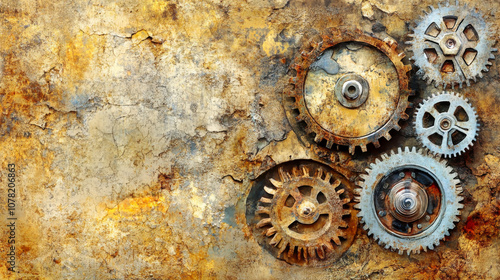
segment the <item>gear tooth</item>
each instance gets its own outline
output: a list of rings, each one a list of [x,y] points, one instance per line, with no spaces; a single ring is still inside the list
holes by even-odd
[[[394,130],[399,131],[401,130],[401,126],[398,125],[400,124],[395,124],[393,128]]]
[[[459,81],[459,88],[462,89],[463,85],[463,84],[462,80],[460,83]]]
[[[403,255],[404,251],[400,249],[398,249],[398,253],[399,255]]]
[[[405,146],[404,149],[405,153],[409,153],[410,151],[409,147],[407,146]]]
[[[401,119],[404,120],[408,120],[409,116],[409,115],[403,112],[401,115]]]
[[[367,146],[363,144],[360,145],[362,152],[367,152]]]
[[[349,152],[350,154],[354,154],[355,150],[355,147],[357,147],[353,145],[349,145]]]
[[[363,227],[364,230],[369,232],[368,233],[367,235],[370,236],[370,232],[368,231],[369,229],[369,227],[366,223]]]
[[[471,87],[470,86],[470,80],[468,79],[466,79],[466,82],[467,86]]]
[[[493,48],[492,47],[491,52],[496,52],[499,50],[497,48]]]
[[[369,178],[370,177],[366,174],[360,174],[361,175],[359,175],[361,179],[362,177],[362,180],[367,181]]]
[[[373,143],[375,147],[375,148],[379,148],[380,146],[380,144],[378,140],[375,140]]]
[[[334,143],[332,140],[328,140],[326,144],[326,147],[329,149],[331,149]]]
[[[323,139],[322,135],[319,133],[317,135],[316,133],[314,140],[316,143],[320,143]]]
[[[384,137],[388,142],[392,137],[389,133],[388,131],[385,135],[384,133]]]
[[[408,257],[410,255],[411,251],[412,250],[408,249],[406,250]]]
[[[357,205],[356,203],[353,207],[356,209],[361,210],[361,206],[359,202]],[[358,213],[357,217],[358,215],[358,217],[362,217],[361,213]]]
[[[495,56],[494,55],[490,53],[489,59],[495,59]]]
[[[395,155],[395,151],[393,150],[390,151],[391,156],[394,156]]]
[[[417,151],[416,147],[414,145],[411,150],[412,153],[416,153]]]
[[[397,150],[399,155],[400,153],[401,155],[402,151],[401,146],[400,148],[399,146]]]
[[[405,41],[404,43],[407,45],[411,45],[414,43],[411,41]]]

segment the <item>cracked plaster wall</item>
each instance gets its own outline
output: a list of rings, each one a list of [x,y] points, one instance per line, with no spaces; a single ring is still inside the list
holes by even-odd
[[[500,263],[500,192],[499,146],[500,108],[498,59],[484,79],[460,92],[472,100],[482,121],[482,130],[473,150],[464,157],[451,161],[464,182],[466,207],[455,230],[436,251],[413,256],[399,256],[380,247],[360,228],[353,246],[335,265],[327,269],[295,267],[275,259],[258,245],[247,228],[243,214],[245,196],[262,164],[271,161],[281,162],[291,158],[310,158],[346,167],[354,174],[363,171],[374,158],[398,145],[417,145],[411,126],[404,125],[402,132],[380,149],[352,157],[342,151],[323,158],[299,144],[287,121],[280,102],[288,65],[306,37],[328,27],[342,25],[357,27],[382,39],[389,35],[401,43],[424,6],[438,4],[433,1],[341,1],[319,0],[309,1],[259,0],[237,1],[45,1],[0,1],[0,149],[2,172],[0,182],[4,191],[6,164],[15,163],[18,167],[18,230],[17,234],[19,271],[15,276],[8,272],[5,262],[0,263],[0,278],[45,279],[271,279],[327,279],[430,278],[499,279]],[[417,94],[415,102],[437,91],[414,79]],[[485,14],[500,6],[499,1],[487,1],[478,8]],[[2,233],[0,254],[6,253],[6,235]],[[499,24],[498,17],[489,16],[489,20]]]

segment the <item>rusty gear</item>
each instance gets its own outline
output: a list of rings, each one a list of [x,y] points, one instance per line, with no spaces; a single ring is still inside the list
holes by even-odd
[[[432,96],[420,104],[415,115],[415,128],[419,141],[432,152],[436,154],[440,154],[445,157],[455,157],[470,148],[476,139],[479,126],[477,114],[475,110],[468,102],[468,100],[452,92],[444,92],[441,94]]]
[[[382,154],[382,160],[377,159],[361,176],[362,180],[357,184],[362,188],[357,190],[360,196],[355,198],[359,203],[354,206],[360,209],[358,216],[362,218],[365,230],[381,245],[385,244],[385,249],[397,250],[401,254],[406,250],[408,255],[412,253],[418,253],[422,250],[432,249],[439,244],[440,240],[449,235],[449,230],[454,229],[454,222],[459,221],[460,210],[464,206],[459,202],[464,199],[459,195],[463,189],[459,185],[458,175],[441,159],[421,150],[406,147],[403,152],[400,147],[397,154],[391,151],[391,155]]]
[[[265,194],[260,200],[256,212],[261,218],[255,227],[263,229],[270,245],[279,248],[278,257],[292,263],[304,262],[311,265],[321,265],[331,254],[340,248],[342,242],[347,239],[346,234],[353,234],[344,229],[355,226],[347,223],[342,217],[351,215],[351,211],[343,206],[351,201],[344,195],[340,196],[346,191],[340,184],[340,180],[332,178],[332,174],[325,172],[322,168],[316,169],[315,174],[310,174],[311,170],[303,164],[300,168],[294,166],[291,174],[279,168],[280,180],[269,179],[273,187],[264,186]]]
[[[436,87],[442,85],[444,89],[448,84],[453,88],[458,84],[460,88],[464,82],[470,87],[470,80],[476,81],[477,77],[482,78],[482,71],[487,72],[488,66],[493,65],[489,60],[494,58],[493,52],[498,50],[492,48],[494,42],[494,31],[487,23],[481,14],[474,9],[470,8],[466,4],[460,7],[457,0],[455,5],[450,5],[448,1],[443,8],[440,4],[438,9],[430,6],[430,12],[424,11],[425,15],[414,29],[414,33],[409,36],[414,38],[407,42],[413,55],[410,59],[420,68],[417,73],[429,84],[434,83]]]
[[[408,72],[412,66],[403,64],[404,53],[396,51],[397,45],[393,40],[382,41],[367,35],[359,30],[346,30],[331,27],[326,33],[311,40],[302,50],[291,66],[292,77],[284,92],[287,115],[297,135],[331,149],[333,144],[349,146],[349,153],[353,153],[358,145],[363,152],[367,152],[367,145],[371,143],[378,148],[381,136],[388,140],[392,137],[389,132],[393,129],[400,130],[399,119],[407,120],[408,116],[405,112],[409,104],[407,99],[411,93],[408,87]]]

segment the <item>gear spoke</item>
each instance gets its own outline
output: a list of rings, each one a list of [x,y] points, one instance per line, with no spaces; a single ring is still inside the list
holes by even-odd
[[[450,145],[448,144],[451,142],[450,135],[452,135],[448,132],[450,131],[445,131],[443,134],[443,136],[441,146],[442,149],[448,149]]]
[[[431,108],[426,109],[426,112],[430,114],[435,120],[438,119],[438,118],[440,114],[435,107],[431,107]]]
[[[432,135],[436,133],[437,133],[441,134],[439,130],[438,130],[436,126],[434,126],[427,128],[423,129],[422,136],[422,138],[427,138]]]
[[[439,38],[424,34],[424,36],[423,34],[425,40],[429,42],[435,43],[435,44],[439,45],[440,41],[439,43]],[[430,47],[431,47],[431,45],[427,45]]]
[[[290,194],[295,200],[300,201],[304,198],[303,197],[299,190],[297,189],[299,188],[296,188],[292,190],[291,189]]]
[[[464,121],[460,122],[460,121],[456,123],[456,127],[457,127],[463,130],[463,131],[467,131],[467,132],[472,129],[474,128],[471,123],[472,122],[466,121]],[[467,134],[466,132],[463,133]]]

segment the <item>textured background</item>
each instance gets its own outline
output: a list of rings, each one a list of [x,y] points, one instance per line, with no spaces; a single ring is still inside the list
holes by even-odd
[[[244,203],[253,179],[270,161],[281,162],[291,159],[310,158],[329,164],[341,164],[356,175],[380,154],[400,145],[417,145],[412,127],[403,122],[403,129],[379,149],[352,157],[343,151],[321,157],[298,142],[289,125],[281,105],[281,96],[289,63],[307,36],[332,26],[344,25],[361,29],[382,39],[389,35],[401,44],[426,5],[438,5],[435,1],[371,0],[332,0],[162,1],[111,1],[97,0],[83,1],[1,0],[0,5],[0,117],[1,210],[6,208],[7,163],[18,165],[18,219],[17,240],[19,271],[16,276],[23,279],[185,279],[193,278],[252,279],[326,279],[431,278],[500,279],[500,128],[499,59],[494,61],[489,74],[471,87],[459,90],[477,109],[483,127],[471,152],[450,162],[459,173],[464,186],[465,207],[459,222],[449,238],[434,251],[410,256],[400,256],[379,246],[360,228],[353,245],[339,261],[328,269],[296,267],[276,259],[258,245],[246,225]],[[15,278],[6,268],[7,232],[3,226],[0,237],[0,278]],[[421,83],[413,74],[412,87],[416,90],[415,103],[439,90]],[[481,1],[479,8],[490,23],[500,23],[500,19],[489,14],[490,10],[500,8],[500,1]],[[5,210],[0,217],[6,222]]]

